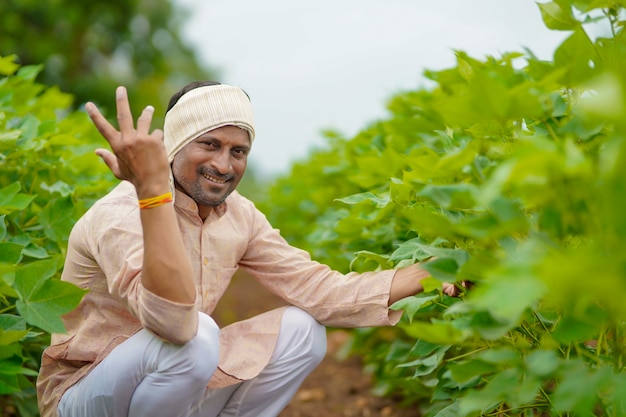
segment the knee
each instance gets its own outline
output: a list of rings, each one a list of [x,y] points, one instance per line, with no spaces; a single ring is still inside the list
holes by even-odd
[[[294,332],[294,338],[300,341],[299,345],[300,352],[308,357],[311,362],[317,365],[323,359],[326,354],[327,349],[326,328],[318,322],[308,313],[296,307],[291,306],[287,309],[283,318],[283,327]]]
[[[217,368],[219,356],[219,328],[213,319],[204,313],[199,313],[198,332],[184,347],[185,355],[188,361],[187,371],[189,376],[196,375],[203,379],[213,374]]]
[[[217,324],[211,317],[204,313],[200,312],[198,314],[198,332],[196,336],[202,339],[205,343],[210,344],[215,344],[219,345],[219,336],[220,330]]]

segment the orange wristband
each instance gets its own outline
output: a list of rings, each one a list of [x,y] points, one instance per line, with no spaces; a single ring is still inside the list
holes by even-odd
[[[154,197],[139,200],[139,205],[140,209],[145,209],[157,207],[173,201],[172,192],[169,192],[164,194]]]

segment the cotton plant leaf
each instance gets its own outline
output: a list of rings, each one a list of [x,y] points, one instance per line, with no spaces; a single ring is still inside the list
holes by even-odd
[[[76,307],[86,292],[72,284],[50,278],[57,272],[58,260],[53,259],[33,262],[22,266],[17,269],[13,286],[21,298],[14,303],[20,315],[30,324],[38,327],[45,331],[52,333],[60,333],[65,332],[65,328],[60,317]]]
[[[403,310],[404,314],[408,317],[410,322],[412,322],[414,317],[417,313],[422,307],[430,305],[435,300],[439,298],[439,295],[418,295],[416,296],[408,297],[394,303],[389,307],[393,310]]]
[[[466,336],[463,331],[456,328],[449,322],[441,322],[431,323],[415,321],[409,325],[400,325],[403,331],[408,335],[414,338],[423,340],[441,345],[459,344]]]
[[[35,197],[23,193],[19,193],[21,186],[19,182],[15,182],[0,189],[0,214],[7,214],[13,211],[25,209],[33,200]]]
[[[553,1],[548,3],[538,3],[542,18],[545,24],[549,29],[556,30],[563,30],[567,31],[576,29],[580,23],[574,18],[570,7],[567,6],[561,2]]]

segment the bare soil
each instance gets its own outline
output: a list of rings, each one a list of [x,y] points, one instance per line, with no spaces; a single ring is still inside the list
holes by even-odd
[[[360,359],[354,356],[340,360],[338,353],[349,337],[348,332],[341,330],[328,330],[328,354],[318,367],[304,382],[288,407],[281,413],[279,417],[420,417],[418,410],[404,408],[392,399],[375,396],[371,392],[373,386],[371,377],[363,372]],[[253,279],[244,274],[237,274],[215,312],[213,317],[221,326],[256,315],[273,308],[284,305],[282,301],[267,291]]]

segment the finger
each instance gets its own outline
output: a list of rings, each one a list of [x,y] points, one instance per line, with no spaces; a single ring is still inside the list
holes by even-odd
[[[109,168],[114,175],[119,179],[123,179],[121,173],[119,166],[119,163],[116,156],[108,150],[100,148],[98,148],[95,152],[104,162]]]
[[[450,288],[445,288],[443,292],[447,295],[451,297],[452,297],[456,294],[455,293],[454,289]]]
[[[443,283],[443,291],[446,295],[451,296],[455,296],[457,293],[457,289],[455,286],[455,285],[448,283]]]
[[[122,135],[129,135],[134,130],[132,114],[131,112],[126,89],[121,86],[116,89],[116,95],[117,117],[119,128]]]
[[[152,133],[151,135],[156,138],[160,140],[161,141],[163,141],[164,137],[164,135],[163,131],[159,129],[155,129]]]
[[[154,112],[154,107],[149,105],[142,112],[140,116],[137,121],[137,132],[141,134],[148,134],[150,129],[151,124]]]
[[[95,104],[89,102],[85,104],[85,108],[90,118],[99,132],[111,145],[119,139],[119,133],[106,119],[99,111]]]

